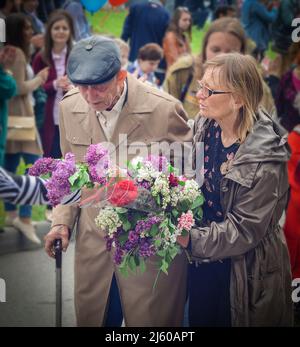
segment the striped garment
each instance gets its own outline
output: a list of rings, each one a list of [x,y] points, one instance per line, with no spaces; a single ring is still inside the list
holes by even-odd
[[[47,191],[45,187],[45,180],[40,178],[26,175],[15,175],[8,172],[0,167],[0,199],[13,204],[28,205],[48,205],[49,203],[47,196]],[[79,201],[81,196],[81,191],[79,190],[64,197],[60,204],[66,205],[70,205],[75,203]]]

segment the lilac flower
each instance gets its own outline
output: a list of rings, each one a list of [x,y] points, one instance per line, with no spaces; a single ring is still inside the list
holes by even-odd
[[[28,171],[29,175],[34,176],[39,176],[44,175],[50,173],[55,170],[57,160],[56,160],[52,158],[39,158],[34,164]]]
[[[92,181],[97,183],[104,184],[106,183],[106,176],[108,168],[110,164],[109,152],[108,151],[101,143],[94,145],[95,144],[90,145],[88,149],[84,159],[87,165],[88,163],[90,176]]]
[[[139,220],[136,225],[135,230],[137,234],[141,234],[142,232],[146,232],[150,230],[153,225],[156,224],[161,221],[161,218],[157,217],[159,216],[154,216],[144,220]]]
[[[70,154],[66,155],[66,159],[61,161],[57,161],[55,169],[52,174],[52,177],[45,184],[47,191],[47,196],[51,204],[55,206],[60,203],[60,202],[65,195],[70,194],[71,190],[71,186],[69,182],[69,178],[75,173],[76,169],[75,161],[75,157]]]
[[[166,157],[162,156],[149,155],[145,160],[144,158],[144,162],[150,162],[154,168],[156,170],[162,172],[167,172],[168,165],[168,161]]]
[[[147,181],[143,180],[142,182],[137,182],[137,185],[148,190],[150,190],[151,187],[151,183]]]
[[[149,257],[155,254],[155,248],[154,246],[149,240],[145,239],[143,240],[142,241],[139,250],[139,256],[144,258]]]
[[[114,255],[114,262],[116,265],[120,265],[122,263],[124,251],[120,247],[116,247],[116,249]]]

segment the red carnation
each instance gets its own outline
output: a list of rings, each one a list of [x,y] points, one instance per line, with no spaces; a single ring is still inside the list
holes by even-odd
[[[118,181],[112,188],[111,186],[108,190],[108,194],[109,196],[108,200],[113,206],[117,206],[119,207],[128,205],[136,200],[136,199],[138,195],[138,190],[136,186],[133,181],[129,180]]]
[[[169,183],[171,187],[174,187],[178,186],[179,179],[178,181],[178,179],[172,172],[169,176]]]

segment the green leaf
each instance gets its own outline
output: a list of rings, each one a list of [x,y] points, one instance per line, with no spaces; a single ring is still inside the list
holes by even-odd
[[[159,230],[157,224],[156,224],[152,225],[152,226],[150,230],[150,234],[153,238],[154,237],[159,233]]]
[[[168,227],[168,219],[164,219],[161,223],[159,227],[162,228],[166,227],[167,225]]]
[[[162,266],[161,264],[160,270],[164,272],[164,273],[168,275],[168,270],[167,272],[169,265],[165,259],[162,259]]]
[[[136,265],[134,256],[130,256],[129,258],[128,265],[129,263],[129,267],[134,273],[136,270],[137,265],[136,267]]]
[[[128,275],[128,270],[127,266],[121,267],[120,265],[119,269],[120,273],[125,277],[128,277],[129,273]]]
[[[131,224],[127,219],[125,222],[124,221],[122,226],[125,232],[126,230],[126,232],[129,231],[131,228]]]
[[[174,173],[175,170],[173,166],[169,164],[168,169],[169,173]]]
[[[128,209],[120,207],[116,207],[115,209],[117,213],[122,214],[129,212],[128,211]]]
[[[156,202],[159,206],[161,203],[161,199],[159,195],[157,195],[156,198]]]
[[[77,179],[78,179],[80,174],[79,173],[78,171],[76,172],[71,176],[69,177],[69,181],[71,185],[73,185]]]
[[[162,242],[162,240],[160,239],[156,239],[154,242],[155,247],[158,248],[161,246]]]
[[[204,199],[203,195],[199,195],[201,196],[198,196],[194,202],[191,207],[192,210],[199,207],[203,205],[204,201]]]
[[[140,260],[140,266],[139,267],[142,275],[146,270],[146,266],[145,261],[142,257]]]
[[[185,182],[184,181],[180,181],[177,183],[181,186],[185,186]]]
[[[158,255],[161,257],[165,257],[166,253],[166,250],[160,250],[157,252],[157,256]]]
[[[173,209],[172,211],[172,215],[176,218],[180,215],[179,214],[177,210]]]
[[[170,256],[172,260],[174,259],[179,252],[179,247],[175,246],[171,248],[170,247],[169,252]]]
[[[121,246],[123,246],[128,239],[128,235],[127,233],[125,234],[126,233],[122,234],[118,237],[119,243],[120,241]]]

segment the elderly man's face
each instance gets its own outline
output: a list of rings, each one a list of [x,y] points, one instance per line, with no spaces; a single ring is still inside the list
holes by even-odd
[[[98,111],[110,110],[115,104],[119,98],[122,92],[125,78],[126,78],[126,71],[120,71],[113,79],[105,83],[100,84],[96,85],[79,85],[77,86],[80,92],[83,97],[93,110]]]

